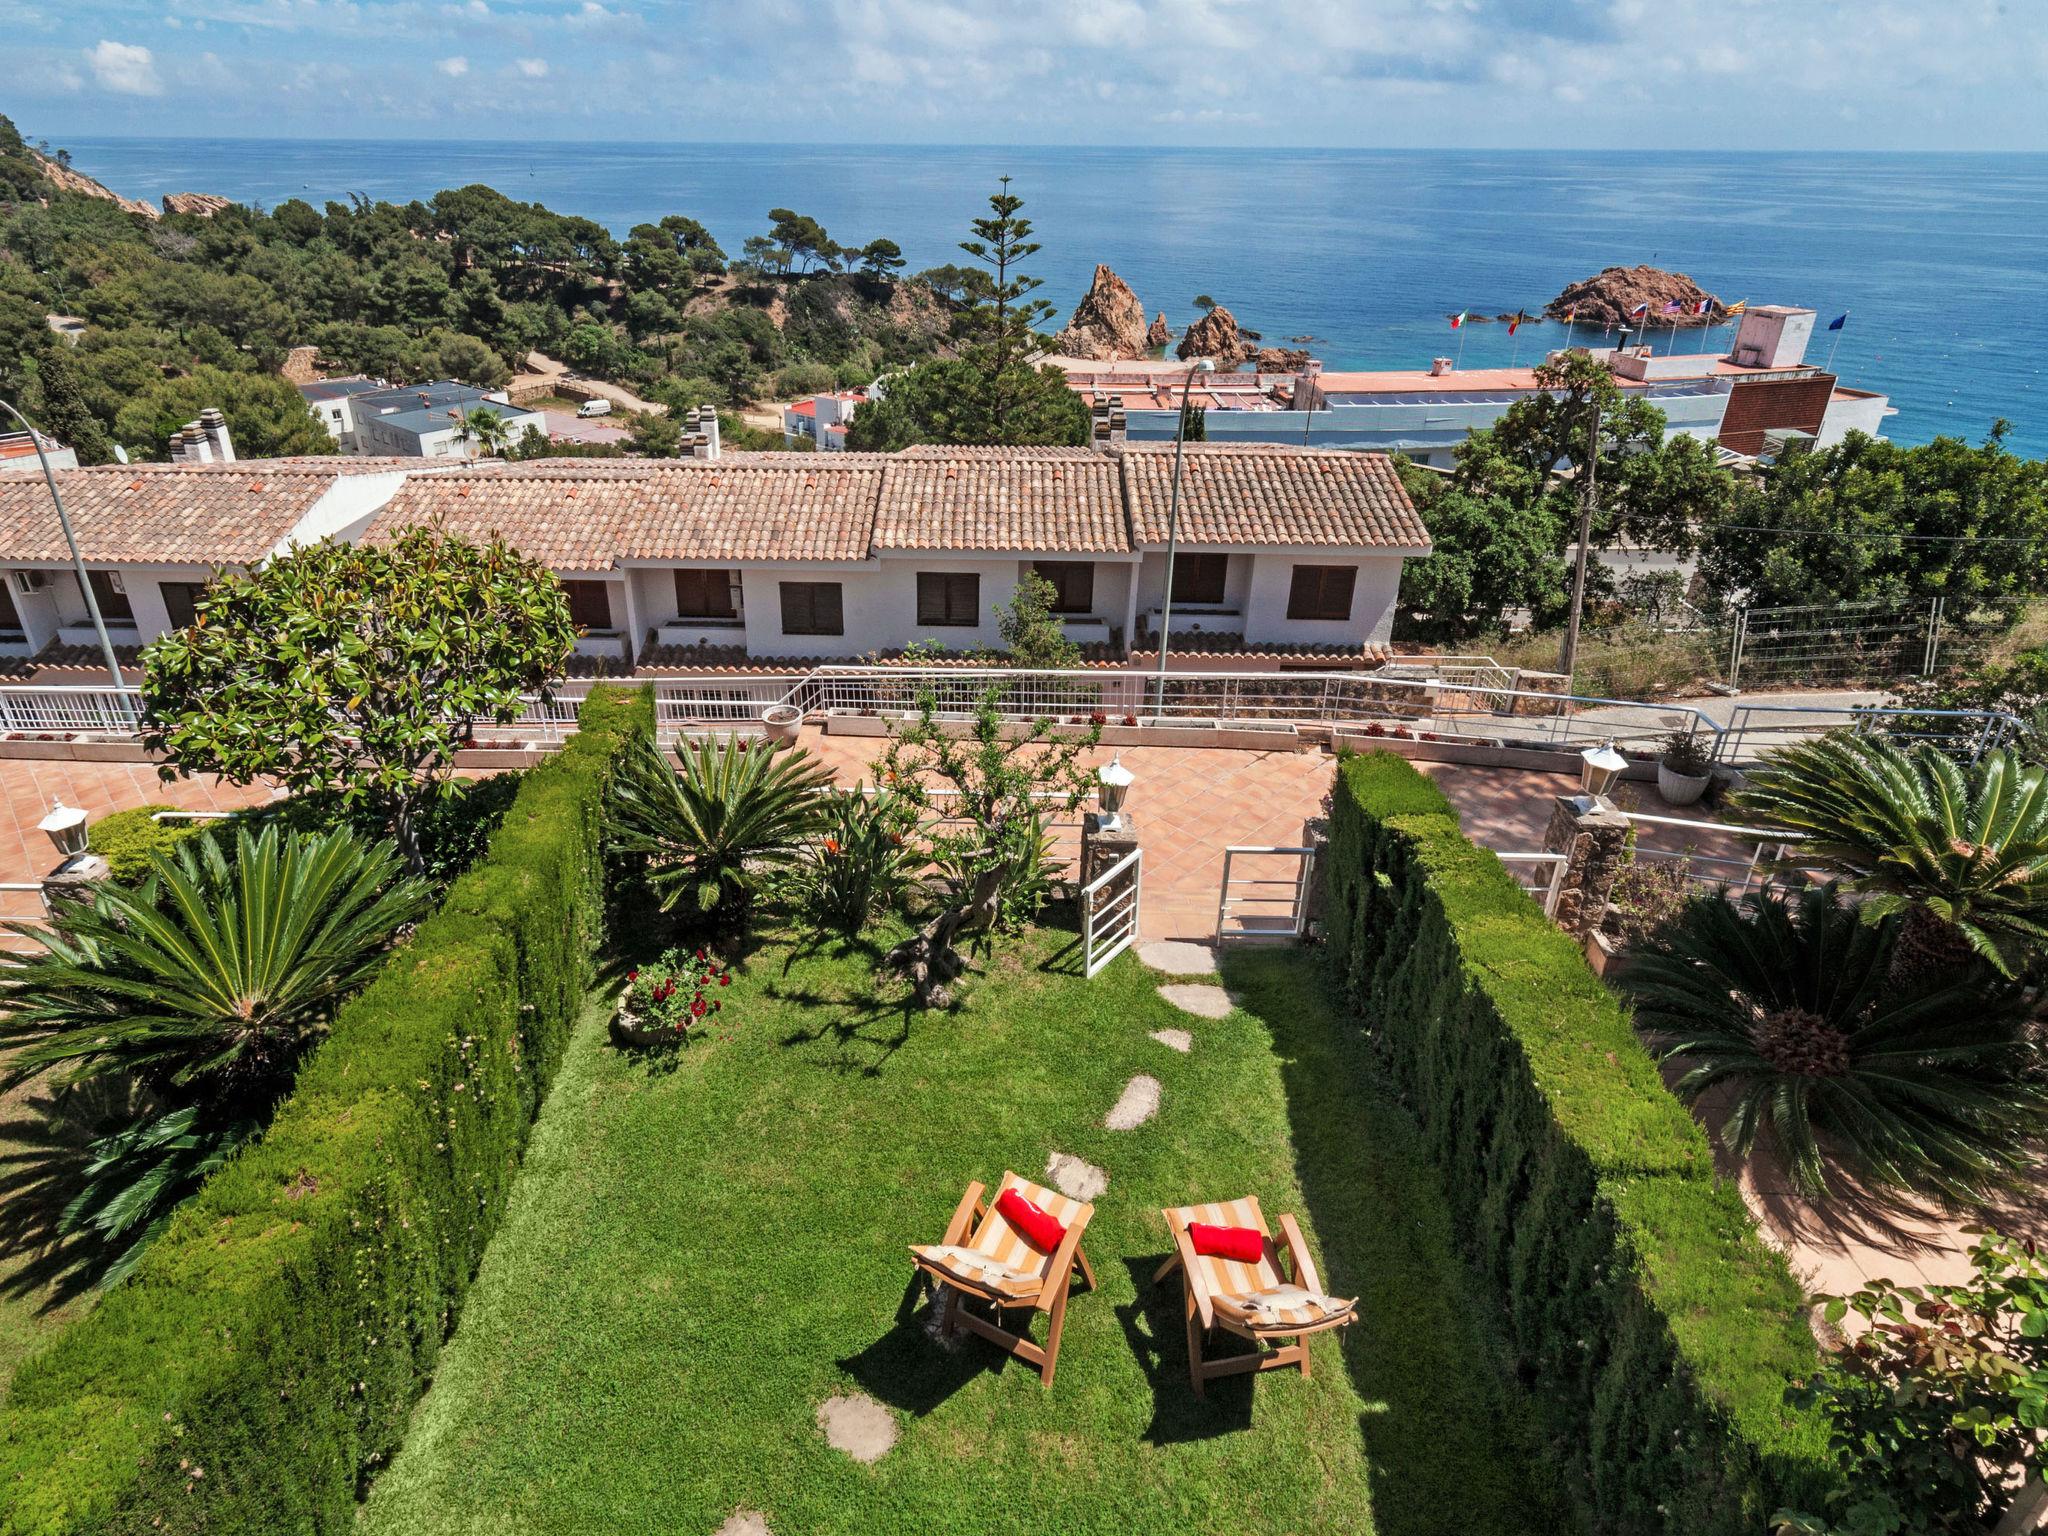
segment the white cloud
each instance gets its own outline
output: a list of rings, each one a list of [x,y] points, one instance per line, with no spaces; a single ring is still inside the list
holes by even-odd
[[[106,90],[121,94],[152,96],[161,94],[162,86],[156,72],[154,56],[149,48],[140,45],[126,44],[103,39],[85,53],[96,80]]]
[[[469,72],[469,63],[466,57],[458,55],[440,59],[435,66],[442,74],[451,78],[460,78]]]
[[[549,63],[544,58],[521,58],[516,61],[516,68],[521,75],[530,79],[541,79],[549,73]]]

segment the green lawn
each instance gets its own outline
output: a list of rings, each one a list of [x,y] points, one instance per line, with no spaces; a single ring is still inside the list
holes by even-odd
[[[1046,929],[1009,947],[953,1016],[911,1018],[873,990],[867,949],[794,959],[773,945],[753,957],[727,997],[728,1038],[700,1042],[667,1066],[613,1050],[595,1009],[572,1043],[502,1227],[406,1444],[371,1492],[364,1520],[371,1533],[710,1534],[738,1507],[762,1511],[778,1536],[973,1531],[1482,1533],[1558,1528],[1454,1255],[1435,1177],[1413,1150],[1414,1127],[1324,1004],[1311,958],[1265,953],[1232,962],[1244,1008],[1219,1023],[1190,1018],[1155,996],[1156,978],[1127,956],[1092,983],[1078,977],[1073,934]],[[970,1335],[951,1355],[930,1339],[908,1297],[906,1243],[936,1240],[965,1183],[1013,1168],[1037,1178],[1054,1149],[1104,1165],[1112,1179],[1085,1242],[1102,1289],[1073,1299],[1055,1388]],[[1189,1394],[1176,1287],[1149,1285],[1166,1244],[1161,1205],[1256,1192],[1268,1213],[1301,1212],[1330,1290],[1363,1296],[1361,1322],[1316,1344],[1314,1380],[1286,1371],[1214,1382],[1206,1405]],[[889,1456],[864,1467],[828,1448],[814,1421],[818,1404],[851,1388],[889,1404],[902,1434]],[[1160,1115],[1134,1132],[1106,1132],[1101,1118],[1138,1071],[1165,1084]],[[1164,1025],[1191,1028],[1195,1050],[1182,1057],[1146,1037]]]
[[[57,1237],[53,1221],[72,1192],[83,1158],[81,1146],[85,1133],[69,1122],[53,1121],[47,1111],[51,1092],[47,1085],[31,1082],[0,1095],[0,1399],[20,1362],[89,1309],[96,1294],[89,1287],[90,1271],[81,1261],[88,1253],[87,1244]]]

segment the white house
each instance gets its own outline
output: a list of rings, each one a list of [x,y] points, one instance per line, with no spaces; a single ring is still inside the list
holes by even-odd
[[[298,388],[344,454],[425,458],[469,458],[478,455],[478,444],[464,434],[463,421],[473,410],[486,409],[501,418],[510,439],[517,440],[529,426],[546,434],[546,414],[511,405],[507,394],[452,381],[395,386],[376,380],[358,378],[316,381]]]

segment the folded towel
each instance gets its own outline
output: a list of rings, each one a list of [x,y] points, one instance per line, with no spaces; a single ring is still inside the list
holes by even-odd
[[[1259,1292],[1231,1299],[1249,1321],[1258,1326],[1296,1327],[1324,1320],[1349,1311],[1353,1305],[1351,1301],[1329,1297],[1293,1284],[1283,1284]]]
[[[1036,1273],[1017,1269],[999,1262],[970,1248],[957,1245],[928,1245],[914,1248],[913,1252],[961,1275],[965,1278],[975,1279],[995,1289],[1009,1290],[1036,1284],[1040,1278]]]

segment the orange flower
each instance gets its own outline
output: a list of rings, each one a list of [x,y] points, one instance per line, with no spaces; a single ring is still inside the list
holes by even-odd
[[[837,856],[841,850],[840,844],[835,838],[827,837],[824,841],[823,846],[827,854],[831,856]]]

